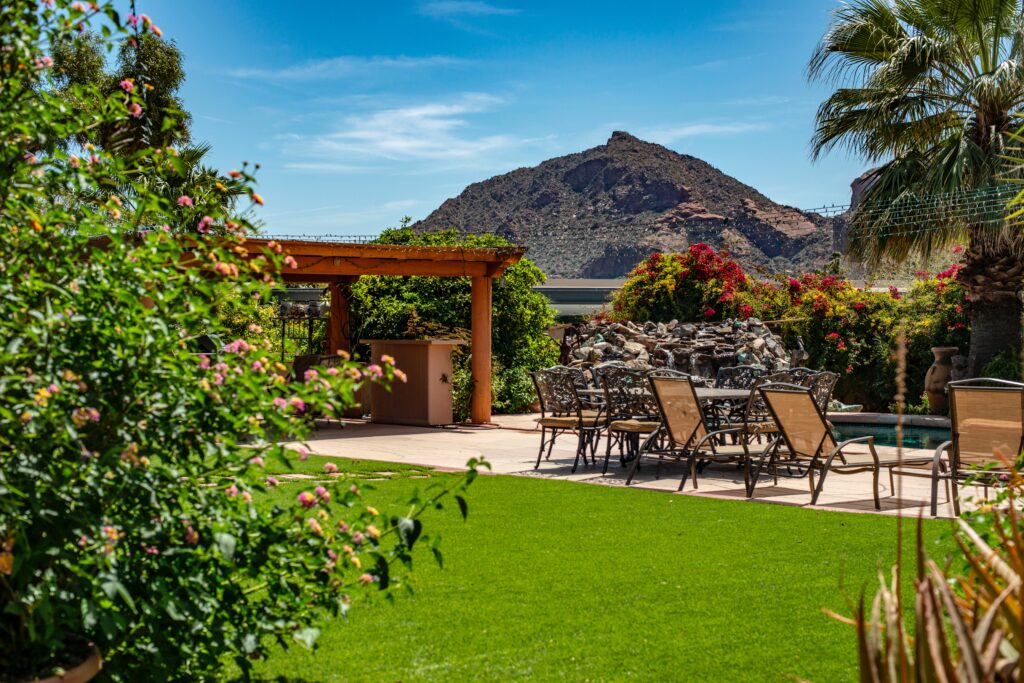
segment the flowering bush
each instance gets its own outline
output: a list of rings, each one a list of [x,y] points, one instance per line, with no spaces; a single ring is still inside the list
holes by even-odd
[[[958,264],[933,276],[923,272],[905,295],[891,287],[887,292],[858,288],[839,273],[811,273],[796,277],[781,275],[765,280],[746,277],[735,262],[700,243],[684,254],[654,254],[637,267],[612,302],[612,316],[619,319],[666,321],[673,318],[689,321],[755,317],[774,322],[790,349],[803,343],[811,367],[833,371],[841,375],[836,394],[839,399],[885,409],[896,390],[893,357],[899,328],[906,321],[908,398],[922,394],[924,374],[933,361],[932,346],[958,346],[965,350],[968,342],[966,289],[957,281]]]
[[[700,243],[691,246],[686,253],[655,253],[636,267],[612,301],[613,317],[620,319],[643,320],[667,320],[674,319],[685,321],[721,319],[723,311],[729,309],[736,293],[746,286],[747,280],[739,265],[724,253],[719,254],[706,244]]]
[[[28,680],[81,659],[91,641],[104,653],[108,678],[120,681],[209,680],[230,655],[244,671],[274,643],[314,645],[318,618],[345,613],[354,592],[394,586],[394,562],[409,563],[412,545],[423,538],[419,515],[445,492],[413,502],[406,517],[384,518],[363,503],[359,489],[335,478],[298,494],[292,505],[260,505],[260,494],[279,482],[264,471],[266,462],[289,464],[309,453],[301,444],[313,414],[340,415],[364,381],[388,382],[400,372],[389,363],[317,368],[295,383],[258,335],[226,342],[216,355],[193,354],[199,331],[224,332],[215,305],[226,298],[260,305],[288,258],[277,245],[249,258],[243,245],[250,226],[244,217],[227,214],[217,197],[166,197],[149,192],[154,174],[177,174],[174,151],[144,148],[125,157],[91,146],[79,151],[69,143],[99,127],[116,126],[146,107],[144,74],[110,97],[78,87],[75,96],[95,106],[68,109],[51,88],[44,47],[72,39],[86,22],[100,21],[115,36],[126,35],[113,8],[57,0],[40,5],[26,1],[6,4],[0,12],[0,216],[0,637],[1,680]],[[244,168],[217,180],[226,191],[263,203]],[[154,30],[150,19],[127,18],[134,31]],[[326,525],[325,520],[340,509],[348,523]]]

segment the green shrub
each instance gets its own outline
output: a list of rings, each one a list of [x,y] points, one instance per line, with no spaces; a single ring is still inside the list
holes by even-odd
[[[244,217],[227,214],[218,196],[169,199],[146,188],[165,186],[153,175],[181,173],[172,149],[152,150],[136,139],[128,155],[90,147],[79,156],[64,145],[98,126],[116,127],[147,105],[144,73],[114,96],[77,86],[75,96],[94,105],[70,110],[53,90],[45,47],[77,38],[77,25],[102,21],[104,31],[120,39],[127,35],[111,5],[92,11],[79,3],[20,0],[0,8],[0,157],[5,161],[0,180],[0,663],[0,681],[26,681],[82,659],[87,642],[96,643],[106,659],[105,676],[112,681],[210,681],[229,656],[245,671],[273,645],[315,645],[319,619],[344,613],[359,592],[392,589],[423,529],[416,517],[444,492],[411,501],[407,518],[382,518],[349,483],[328,475],[287,505],[257,506],[257,496],[276,483],[262,468],[269,461],[286,467],[304,455],[311,414],[339,415],[363,383],[402,376],[389,364],[314,369],[296,383],[270,355],[268,339],[256,325],[212,356],[193,354],[201,331],[233,339],[217,312],[217,302],[235,301],[239,314],[253,320],[288,256],[272,248],[248,259],[242,244],[251,227]],[[218,179],[224,189],[262,204],[245,169]],[[325,525],[324,514],[343,509],[347,525]],[[141,20],[138,29],[156,33],[150,21]]]
[[[513,413],[526,411],[536,399],[527,372],[555,364],[558,358],[558,346],[546,332],[554,323],[554,312],[543,295],[532,290],[546,280],[543,272],[527,259],[510,266],[493,284],[492,298],[493,306],[492,350],[495,369],[492,375],[492,406],[496,411]],[[471,278],[363,276],[352,287],[352,307],[353,323],[357,338],[422,338],[433,337],[471,339]],[[481,247],[510,246],[508,241],[496,235],[460,235],[454,230],[418,234],[406,227],[384,230],[379,241],[386,244]],[[456,350],[453,357],[455,368],[453,383],[456,419],[467,419],[471,389],[467,346]]]

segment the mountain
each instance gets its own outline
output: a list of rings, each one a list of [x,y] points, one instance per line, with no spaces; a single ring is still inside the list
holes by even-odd
[[[704,241],[718,248],[727,247],[747,270],[802,271],[823,266],[833,252],[833,243],[842,243],[843,221],[781,205],[701,160],[637,138],[625,132],[614,132],[606,144],[578,153],[550,159],[534,167],[520,169],[473,184],[412,227],[426,231],[454,227],[466,233],[493,232],[529,247],[529,256],[551,277],[578,278],[613,278],[625,276],[634,265],[654,251],[680,250],[691,244]]]

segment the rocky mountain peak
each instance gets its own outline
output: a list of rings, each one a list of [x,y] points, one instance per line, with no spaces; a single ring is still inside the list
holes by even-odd
[[[774,203],[765,196],[701,160],[643,140],[623,131],[614,131],[605,144],[580,152],[550,159],[532,168],[523,168],[470,185],[457,197],[449,200],[414,227],[425,231],[454,227],[466,232],[492,231],[529,246],[529,255],[552,277],[620,278],[652,251],[678,250],[697,242],[708,242],[717,248],[728,247],[745,267],[777,270],[814,268],[824,264],[832,251],[833,231],[842,229],[835,221]]]

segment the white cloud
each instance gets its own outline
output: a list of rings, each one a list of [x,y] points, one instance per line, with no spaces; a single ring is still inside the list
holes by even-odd
[[[768,130],[770,126],[764,123],[753,123],[736,122],[710,124],[712,123],[690,124],[646,130],[639,137],[661,144],[667,144],[684,138],[715,135],[740,134]]]
[[[446,18],[472,16],[481,16],[512,15],[519,13],[518,9],[499,7],[483,1],[465,0],[434,0],[420,5],[420,14],[436,18]]]
[[[467,93],[450,102],[435,102],[399,108],[384,109],[362,115],[346,116],[338,130],[315,136],[287,136],[293,152],[304,157],[303,164],[319,163],[308,159],[314,157],[344,164],[374,161],[399,161],[475,163],[487,154],[521,145],[527,141],[504,135],[472,134],[469,117],[492,109],[503,102],[499,97],[480,93]]]
[[[340,56],[276,69],[248,68],[240,68],[230,71],[229,75],[239,78],[250,78],[298,81],[321,79],[338,79],[367,74],[384,70],[413,70],[426,68],[464,64],[464,60],[446,56],[411,57],[407,56]]]

